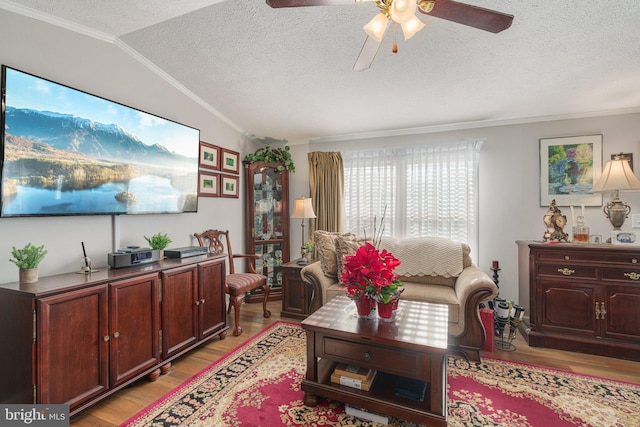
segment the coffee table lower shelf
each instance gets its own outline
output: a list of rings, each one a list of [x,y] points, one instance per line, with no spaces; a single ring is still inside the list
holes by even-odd
[[[318,363],[318,382],[304,379],[300,387],[305,393],[304,403],[309,406],[317,406],[319,397],[321,397],[359,407],[383,414],[434,427],[447,427],[447,421],[446,414],[441,415],[431,412],[430,396],[432,392],[429,387],[423,401],[416,401],[406,398],[397,396],[393,393],[398,376],[378,371],[370,391],[364,391],[342,385],[331,383],[330,378],[336,363],[322,358]],[[446,385],[446,380],[441,383]],[[446,389],[441,392],[446,393]]]

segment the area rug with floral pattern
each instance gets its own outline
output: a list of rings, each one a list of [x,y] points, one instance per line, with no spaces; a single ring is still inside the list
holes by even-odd
[[[124,423],[126,427],[157,426],[355,426],[367,427],[380,425],[345,414],[344,404],[324,400],[316,407],[305,407],[300,386],[306,370],[306,336],[301,326],[284,322],[278,322],[254,337]],[[484,358],[481,363],[470,363],[460,357],[448,357],[448,426],[554,427],[572,426],[640,427],[640,385],[613,381],[534,366]],[[389,426],[416,426],[399,419],[389,418]]]

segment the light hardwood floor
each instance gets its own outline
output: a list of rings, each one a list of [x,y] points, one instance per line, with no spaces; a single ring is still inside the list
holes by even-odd
[[[175,360],[169,373],[152,382],[143,379],[111,396],[72,418],[71,425],[77,427],[116,426],[123,422],[220,358],[271,324],[279,320],[299,323],[298,319],[280,318],[281,301],[273,301],[268,304],[273,315],[268,319],[262,317],[262,304],[244,304],[241,311],[241,322],[244,332],[240,337],[234,337],[230,330],[225,340],[214,339],[195,349],[179,359]],[[482,356],[531,364],[640,384],[640,362],[636,362],[556,350],[529,347],[523,337],[519,333],[514,343],[516,350],[509,352],[498,350],[491,352],[483,352]],[[233,322],[231,315],[227,321]]]

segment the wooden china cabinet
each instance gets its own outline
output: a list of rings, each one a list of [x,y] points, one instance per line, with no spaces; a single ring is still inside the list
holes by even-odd
[[[255,262],[256,270],[266,276],[270,289],[269,300],[278,300],[282,298],[283,271],[281,266],[290,260],[289,243],[288,173],[286,169],[278,170],[282,163],[244,162],[246,193],[246,220],[247,228],[245,253],[262,255]],[[262,289],[256,289],[247,296],[247,302],[262,302],[263,293]]]

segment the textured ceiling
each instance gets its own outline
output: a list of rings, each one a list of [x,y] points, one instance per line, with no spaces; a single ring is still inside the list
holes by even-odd
[[[421,14],[418,15],[427,26],[406,43],[398,34],[399,53],[392,55],[388,36],[370,70],[357,73],[351,69],[366,37],[361,29],[379,10],[371,3],[337,6],[272,9],[262,0],[121,0],[99,1],[61,0],[0,0],[0,6],[61,24],[77,31],[88,28],[128,46],[206,103],[239,130],[262,137],[295,140],[416,128],[470,126],[517,121],[550,116],[571,116],[598,112],[640,110],[640,0],[597,1],[593,0],[469,0],[463,2],[515,15],[512,27],[496,35]]]

